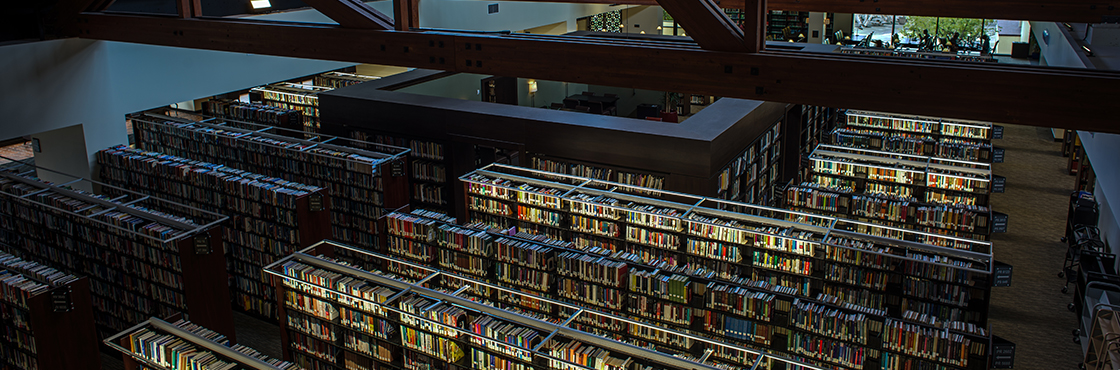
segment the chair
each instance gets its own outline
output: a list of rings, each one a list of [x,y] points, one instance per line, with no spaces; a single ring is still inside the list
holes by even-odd
[[[590,112],[590,107],[588,106],[577,106],[571,109],[581,112],[588,113]]]
[[[678,114],[675,112],[660,112],[660,117],[662,122],[678,123]]]
[[[645,117],[646,120],[655,121],[662,121],[662,118],[660,117]]]
[[[567,98],[566,97],[563,101],[563,106],[566,108],[573,109],[579,106],[579,101],[575,99]]]
[[[598,114],[602,114],[604,113],[603,104],[602,102],[594,101],[590,101],[588,102],[589,112],[591,113]]]
[[[585,91],[581,93],[583,94],[581,95],[590,96],[594,96],[595,94],[596,93]]]
[[[560,109],[565,107],[566,106],[562,103],[551,103],[551,104],[550,108],[556,110]]]

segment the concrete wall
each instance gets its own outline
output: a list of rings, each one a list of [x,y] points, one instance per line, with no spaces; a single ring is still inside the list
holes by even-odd
[[[41,179],[57,183],[64,183],[74,180],[79,177],[85,177],[89,170],[88,164],[80,160],[71,160],[75,158],[81,158],[87,154],[83,125],[78,124],[71,126],[39,133],[31,135],[33,142],[38,141],[38,151],[34,153],[36,164],[52,171],[38,171],[37,174]],[[87,191],[93,191],[86,182],[73,185]]]

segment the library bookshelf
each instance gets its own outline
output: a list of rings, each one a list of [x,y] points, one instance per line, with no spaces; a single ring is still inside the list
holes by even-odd
[[[299,132],[303,130],[303,115],[301,111],[296,109],[281,108],[261,103],[244,102],[236,100],[224,99],[207,100],[202,103],[202,114],[207,116],[239,120],[270,126],[275,126]]]
[[[0,368],[14,369],[63,370],[82,368],[100,369],[101,359],[98,350],[88,279],[60,271],[49,266],[20,258],[6,252],[15,250],[11,247],[0,243],[0,308],[4,315],[5,334],[0,340]]]
[[[718,176],[718,198],[735,201],[763,204],[770,204],[773,198],[774,185],[781,182],[781,176],[783,152],[783,123],[790,121],[783,118],[772,125],[754,140],[725,167],[721,171]]]
[[[378,248],[376,221],[386,208],[394,209],[409,203],[408,172],[408,149],[389,145],[364,142],[319,134],[313,139],[295,139],[285,135],[289,130],[237,121],[216,119],[192,121],[151,114],[133,116],[137,148],[231,167],[242,170],[327,189],[330,196],[332,239],[374,250]]]
[[[230,367],[228,368],[259,370],[303,370],[291,363],[270,358],[256,350],[242,345],[234,344],[227,336],[182,318],[182,315],[175,315],[167,321],[153,317],[103,340],[108,347],[121,353],[125,370],[137,370],[144,369],[167,370],[204,368],[213,369]]]
[[[360,142],[368,142],[380,145],[388,145],[409,148],[410,171],[408,180],[411,197],[411,203],[430,208],[450,211],[451,205],[449,201],[451,197],[448,180],[449,163],[445,143],[428,139],[423,139],[395,134],[380,134],[362,130],[352,130],[350,136]]]
[[[331,202],[326,189],[280,179],[207,162],[196,161],[176,156],[130,148],[123,145],[99,151],[96,156],[100,169],[100,179],[109,184],[228,216],[232,219],[222,234],[230,277],[229,283],[234,306],[243,311],[276,321],[276,298],[272,296],[271,281],[260,269],[275,260],[331,236]]]
[[[283,109],[290,109],[300,111],[303,119],[301,131],[311,134],[319,133],[319,103],[317,94],[325,91],[329,91],[334,88],[285,82],[257,87],[250,89],[250,100],[259,101],[267,105]]]
[[[313,85],[323,87],[334,89],[353,85],[364,82],[377,80],[381,77],[334,71],[316,75],[313,79]]]
[[[232,312],[229,306],[215,303],[229,301],[229,290],[213,288],[226,285],[225,254],[221,238],[225,216],[20,162],[0,171],[0,240],[14,247],[13,252],[22,258],[50,265],[88,278],[98,337],[105,338],[152,315],[191,314],[196,320],[232,338],[234,334]],[[57,184],[41,180],[37,177],[46,174],[75,180]],[[111,197],[82,190],[94,188],[119,195]]]
[[[790,298],[847,307],[854,313],[873,314],[893,324],[909,317],[935,331],[938,325],[962,328],[959,338],[969,338],[970,367],[986,361],[986,325],[991,269],[991,243],[752,205],[667,192],[650,197],[651,189],[627,193],[628,185],[493,164],[461,177],[468,196],[469,224],[522,232],[570,242],[575,250],[642,266],[647,271],[654,271],[775,292]],[[562,275],[556,274],[557,284],[570,284],[568,297],[587,296],[579,293],[597,291],[620,297],[620,287],[561,281]],[[603,309],[619,309],[621,301],[613,301]]]
[[[921,156],[929,156],[949,159],[991,163],[1004,161],[1004,149],[992,146],[992,140],[1002,138],[1003,127],[989,122],[951,119],[923,116],[901,115],[867,111],[849,110],[843,114],[844,125],[833,130],[831,134],[831,143],[835,145]]]
[[[394,271],[357,269],[330,257],[333,251],[350,247],[327,241],[274,263],[267,271],[276,277],[276,286],[292,300],[284,307],[299,319],[283,329],[286,343],[294,343],[284,352],[302,365],[316,365],[329,369],[353,366],[398,369],[432,368],[523,369],[723,369],[782,363],[801,366],[806,369],[820,368],[768,352],[727,343],[528,293],[374,253],[368,253],[382,260],[382,266],[396,266]],[[691,350],[673,350],[649,342],[649,338],[662,338],[669,342],[690,343]],[[532,302],[553,308],[548,314],[528,309],[506,301]],[[622,332],[609,332],[595,327],[596,323],[625,327]],[[301,340],[323,349],[308,351],[299,344]],[[361,347],[362,341],[350,341],[351,337],[363,338],[372,348]],[[740,362],[733,363],[717,354]],[[320,323],[313,327],[304,322]]]
[[[389,237],[396,238],[412,252],[399,257],[420,265],[432,263],[413,256],[462,250],[469,245],[491,253],[476,253],[468,258],[477,260],[471,264],[490,267],[492,282],[523,293],[554,298],[585,307],[627,315],[632,319],[663,327],[681,329],[756,348],[764,348],[793,356],[810,355],[814,352],[797,343],[808,336],[831,338],[833,334],[817,319],[798,313],[811,308],[850,319],[834,322],[861,329],[857,349],[868,351],[856,358],[820,362],[846,368],[877,368],[880,350],[887,356],[904,355],[907,350],[890,342],[899,338],[882,335],[884,328],[910,327],[917,332],[934,332],[945,328],[921,322],[919,313],[905,313],[899,318],[896,310],[889,307],[880,310],[849,303],[835,297],[818,293],[813,297],[807,297],[795,288],[771,284],[746,277],[707,271],[702,267],[669,264],[664,261],[645,262],[632,254],[556,241],[539,236],[500,229],[481,230],[486,228],[478,222],[456,227],[423,211],[410,214],[390,214],[387,218]],[[969,369],[983,362],[989,339],[981,325],[955,323],[948,326],[961,329],[954,334],[967,339],[969,350],[975,352]],[[538,314],[551,315],[557,309],[531,300],[516,300],[499,294],[498,300]],[[656,345],[683,351],[691,346],[661,341]],[[852,342],[838,341],[834,344],[848,345]],[[610,271],[608,279],[604,278],[604,271]],[[619,327],[605,327],[618,332]]]
[[[819,144],[828,142],[830,133],[837,124],[839,113],[837,109],[825,107],[804,105],[800,113],[800,125],[798,145],[800,151],[798,154],[802,156],[806,155]]]
[[[826,145],[818,145],[809,158],[809,163],[801,184],[788,186],[786,192],[787,207],[804,211],[830,214],[848,218],[944,234],[987,240],[992,232],[1006,232],[1006,215],[990,211],[990,194],[995,187],[1001,187],[1002,177],[991,175],[991,164],[893,153]]]

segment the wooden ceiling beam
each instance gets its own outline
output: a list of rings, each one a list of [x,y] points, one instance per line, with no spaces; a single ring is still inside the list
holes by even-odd
[[[180,18],[194,18],[202,16],[201,0],[176,0],[177,11]]]
[[[719,96],[946,117],[1116,133],[1120,133],[1115,117],[1115,101],[1120,100],[1120,72],[887,58],[850,55],[768,51],[749,53],[708,51],[688,44],[628,42],[615,44],[589,38],[518,34],[506,35],[436,32],[406,32],[351,29],[331,25],[202,18],[185,19],[115,14],[82,14],[77,25],[85,38],[269,55],[389,65],[667,91],[681,91]]]
[[[756,52],[760,51],[763,44],[757,40],[749,44],[745,42],[743,29],[741,31],[712,0],[658,0],[659,4],[672,16],[674,20],[687,30],[690,37],[703,48],[708,50],[727,51]],[[758,33],[752,31],[752,36]]]
[[[1100,23],[1107,17],[1120,17],[1120,1],[1110,0],[1103,2],[1095,0],[989,0],[982,1],[968,0],[890,0],[868,1],[846,0],[768,0],[767,10],[801,11],[895,15],[936,16],[944,17],[1002,19],[1088,23]],[[640,5],[655,6],[659,3],[655,0],[514,0],[521,1]],[[739,9],[745,5],[746,0],[715,0],[720,8]]]
[[[415,27],[420,27],[419,20],[419,6],[420,0],[393,0],[395,21],[395,29],[399,31],[407,31]]]
[[[314,8],[333,20],[343,27],[348,28],[383,30],[389,30],[394,28],[394,23],[393,19],[368,6],[360,0],[303,0],[306,4]]]

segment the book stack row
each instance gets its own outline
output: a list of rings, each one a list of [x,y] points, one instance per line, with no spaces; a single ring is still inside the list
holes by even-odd
[[[170,324],[175,332],[168,332],[152,327],[142,327],[128,334],[125,343],[130,353],[126,355],[126,360],[129,355],[141,358],[150,363],[169,369],[183,370],[192,369],[241,369],[248,365],[245,359],[261,361],[279,370],[294,370],[302,368],[292,363],[270,358],[256,350],[242,345],[232,345],[225,336],[206,328],[185,320],[180,319]],[[228,347],[240,357],[234,358],[208,349],[200,340],[206,341],[219,346]]]
[[[187,297],[211,299],[216,302],[228,300],[228,292],[207,292],[188,285],[184,276],[201,279],[201,271],[221,271],[222,267],[213,263],[224,263],[222,252],[215,252],[218,258],[194,257],[194,252],[182,253],[186,244],[193,242],[189,235],[201,236],[220,233],[221,228],[197,226],[225,220],[221,215],[196,209],[191,210],[191,218],[169,215],[159,210],[173,210],[178,214],[187,207],[131,194],[115,198],[70,188],[57,187],[28,174],[3,171],[0,176],[0,240],[11,246],[14,253],[89,277],[95,321],[100,336],[105,337],[154,315],[167,315],[187,311]],[[124,191],[106,184],[94,183],[107,192]],[[229,311],[216,310],[214,316],[228,315]],[[196,264],[186,267],[184,259],[194,260]]]
[[[645,294],[680,303],[688,304],[691,297],[690,285],[690,281],[689,277],[676,274],[668,275],[660,274],[659,271],[639,271],[631,271],[629,285],[630,291]]]
[[[298,128],[302,126],[303,119],[301,111],[293,109],[286,109],[259,103],[254,103],[222,99],[203,101],[202,106],[203,114],[217,117],[235,119],[273,126],[289,128]]]
[[[324,193],[325,189],[209,163],[121,146],[117,146],[97,152],[98,162],[101,166],[101,178],[109,184],[133,189],[142,193],[173,200],[195,207],[236,217],[237,221],[224,230],[223,239],[228,253],[227,268],[233,275],[230,280],[233,301],[240,309],[276,320],[275,303],[270,278],[260,272],[260,268],[302,246],[301,235],[316,239],[313,231],[300,229],[315,227],[311,224],[299,225],[300,214],[310,214],[310,210],[300,206],[300,202],[311,194]]]
[[[248,130],[236,130],[200,123],[165,122],[134,119],[138,148],[211,163],[325,189],[331,200],[322,204],[339,216],[326,218],[332,225],[332,237],[358,247],[375,248],[377,230],[366,227],[382,215],[385,202],[381,168],[389,154],[369,152],[351,147],[289,139]]]

